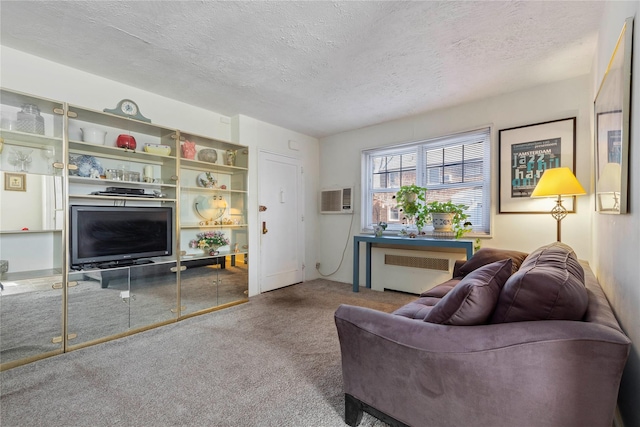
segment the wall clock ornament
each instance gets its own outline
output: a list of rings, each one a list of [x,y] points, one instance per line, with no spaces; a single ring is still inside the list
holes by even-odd
[[[151,120],[143,116],[140,112],[139,108],[135,102],[129,99],[123,99],[117,104],[116,108],[112,109],[105,108],[103,111],[109,113],[145,122],[151,123]]]

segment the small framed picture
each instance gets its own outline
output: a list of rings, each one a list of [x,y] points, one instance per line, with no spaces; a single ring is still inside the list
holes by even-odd
[[[16,173],[5,173],[4,185],[4,189],[8,191],[26,191],[26,174]]]

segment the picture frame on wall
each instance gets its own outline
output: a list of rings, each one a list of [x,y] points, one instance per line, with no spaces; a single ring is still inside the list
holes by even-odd
[[[623,214],[628,212],[628,180],[631,80],[633,18],[627,18],[624,25],[594,101],[595,177],[595,208],[597,212],[604,214]]]
[[[9,191],[26,191],[26,174],[18,173],[5,173],[4,178],[4,190]]]
[[[569,167],[575,175],[576,117],[562,119],[499,130],[499,155],[498,199],[499,213],[530,214],[548,214],[553,205],[548,199],[530,197],[544,170],[559,167]],[[575,197],[571,196],[562,202],[569,213],[575,213]]]

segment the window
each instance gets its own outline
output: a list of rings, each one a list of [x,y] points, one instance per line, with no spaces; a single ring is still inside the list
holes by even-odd
[[[469,206],[467,213],[472,224],[474,233],[488,234],[490,230],[490,127],[479,130],[420,142],[363,151],[363,211],[363,229],[371,230],[374,225],[381,221],[388,223],[391,230],[400,230],[402,226],[402,216],[396,207],[394,196],[401,186],[415,184],[427,188],[427,202],[435,200],[459,203]]]

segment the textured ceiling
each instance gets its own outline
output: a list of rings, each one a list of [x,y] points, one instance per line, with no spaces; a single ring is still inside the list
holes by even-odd
[[[229,116],[242,114],[312,136],[319,137],[588,73],[591,67],[603,3],[575,1],[522,1],[328,2],[113,1],[4,1],[0,3],[2,45]]]

